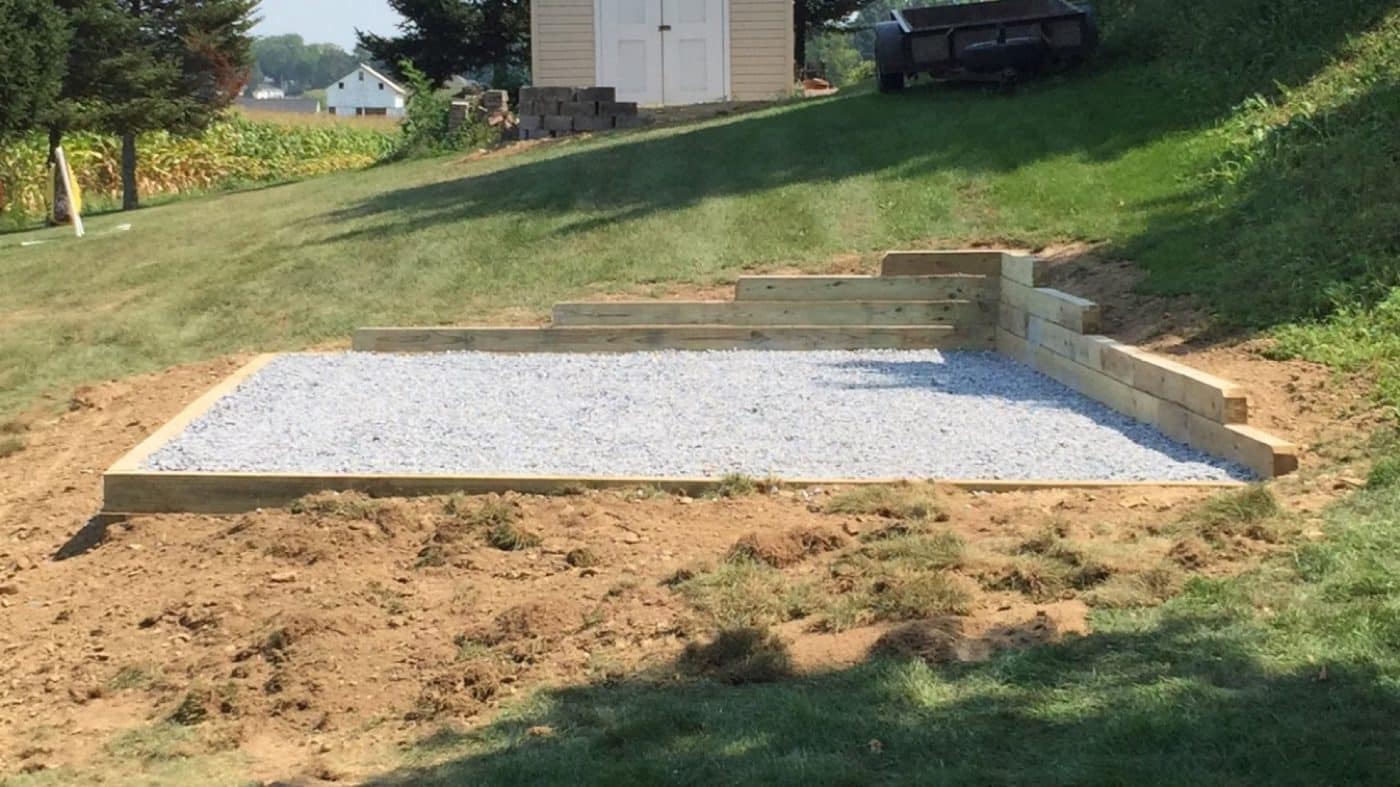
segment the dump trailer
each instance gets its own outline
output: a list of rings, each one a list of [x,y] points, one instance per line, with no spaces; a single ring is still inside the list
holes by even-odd
[[[1097,27],[1092,6],[1067,0],[993,0],[890,11],[891,20],[875,25],[876,68],[881,92],[891,92],[903,89],[906,79],[924,72],[936,78],[968,77],[1013,82],[1018,76],[1077,62],[1089,55],[1097,45]]]

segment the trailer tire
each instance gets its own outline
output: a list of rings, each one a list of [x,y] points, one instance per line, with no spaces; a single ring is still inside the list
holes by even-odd
[[[884,93],[897,92],[904,88],[907,69],[904,54],[904,34],[899,24],[891,21],[878,23],[875,27],[875,55],[878,84],[879,90]]]

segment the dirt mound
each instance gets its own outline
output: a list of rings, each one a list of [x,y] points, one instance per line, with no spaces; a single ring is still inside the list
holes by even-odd
[[[765,629],[754,627],[722,630],[708,643],[692,643],[685,648],[680,659],[681,666],[693,674],[735,685],[750,683],[770,682],[792,675],[793,663],[787,644],[777,635]]]
[[[789,529],[781,532],[758,531],[747,534],[737,541],[728,553],[729,559],[751,559],[778,568],[793,565],[811,556],[840,549],[847,543],[847,538],[834,528],[826,526],[808,526]]]
[[[1018,649],[1060,641],[1068,633],[1078,633],[1084,630],[1082,610],[1068,614],[1075,619],[1069,626],[1065,626],[1066,610],[1038,609],[1029,619],[1012,623],[1001,623],[988,626],[982,621],[979,628],[970,627],[965,618],[943,617],[914,621],[896,626],[881,636],[871,648],[872,655],[918,658],[931,664],[957,662],[982,662],[1001,650]]]

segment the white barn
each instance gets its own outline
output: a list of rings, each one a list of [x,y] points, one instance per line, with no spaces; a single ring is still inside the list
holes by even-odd
[[[357,69],[326,88],[326,99],[327,111],[331,114],[341,116],[379,116],[402,117],[405,113],[407,90],[367,65],[361,64]]]

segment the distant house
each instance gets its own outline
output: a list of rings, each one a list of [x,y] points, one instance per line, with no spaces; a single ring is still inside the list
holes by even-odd
[[[330,114],[341,116],[379,116],[402,117],[405,113],[407,90],[365,64],[361,64],[356,70],[326,88],[326,107]]]
[[[278,100],[286,98],[284,89],[278,86],[271,84],[263,84],[252,89],[250,95],[255,100]]]

